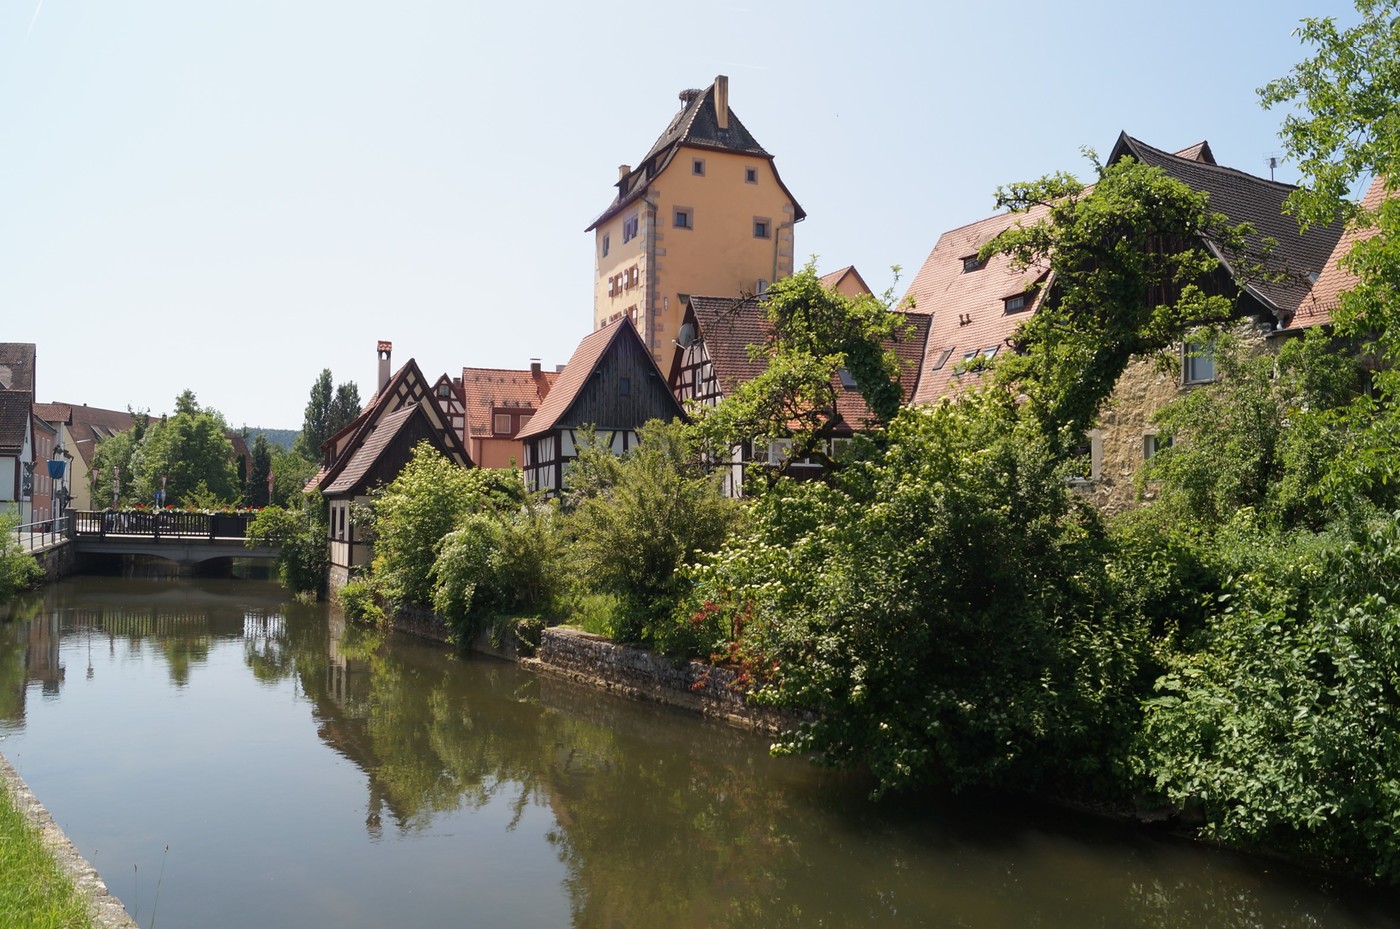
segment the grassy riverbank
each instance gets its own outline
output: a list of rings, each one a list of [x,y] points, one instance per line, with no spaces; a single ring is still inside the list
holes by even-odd
[[[39,833],[16,807],[8,790],[0,784],[0,924],[10,929],[88,929],[93,925],[86,898],[77,892],[72,882],[63,872],[43,843]]]

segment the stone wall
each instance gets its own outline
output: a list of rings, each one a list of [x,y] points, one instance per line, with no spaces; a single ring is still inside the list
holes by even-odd
[[[33,556],[44,571],[46,584],[69,576],[75,572],[76,558],[74,546],[70,540],[65,539],[46,548],[33,552]]]
[[[545,673],[556,674],[637,699],[649,700],[683,708],[764,732],[775,732],[795,726],[801,719],[789,713],[748,703],[745,689],[736,685],[733,671],[693,661],[678,664],[665,657],[639,648],[621,645],[602,637],[573,629],[551,628],[544,630],[537,658],[523,660],[521,664]]]
[[[1100,418],[1101,452],[1094,479],[1083,489],[1098,508],[1109,515],[1129,509],[1153,497],[1151,485],[1138,486],[1137,475],[1145,460],[1146,439],[1157,432],[1152,416],[1169,403],[1193,388],[1183,383],[1181,364],[1150,359],[1136,359],[1128,365],[1107,401]],[[1242,322],[1232,333],[1244,350],[1273,350],[1264,328],[1250,322]]]

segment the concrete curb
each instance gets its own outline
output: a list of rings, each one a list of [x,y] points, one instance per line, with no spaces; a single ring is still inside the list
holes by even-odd
[[[0,782],[12,798],[15,806],[40,833],[43,841],[64,873],[71,879],[78,890],[88,896],[94,925],[100,929],[139,929],[138,924],[130,917],[121,901],[110,893],[92,865],[83,858],[4,755],[0,753]]]

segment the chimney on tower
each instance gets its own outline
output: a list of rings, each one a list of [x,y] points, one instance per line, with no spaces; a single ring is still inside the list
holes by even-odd
[[[729,129],[728,76],[718,75],[714,82],[714,102],[717,128],[721,130]]]

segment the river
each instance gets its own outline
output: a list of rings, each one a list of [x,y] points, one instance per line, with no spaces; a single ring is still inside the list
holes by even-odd
[[[13,605],[10,621],[0,625],[0,748],[142,926],[212,929],[259,927],[712,927],[1178,927],[1200,929],[1400,927],[1400,899],[1195,845],[1064,814],[971,803],[868,802],[862,780],[767,756],[765,740],[726,725],[539,677],[496,659],[454,656],[445,646],[348,627],[333,607],[289,601],[277,586],[258,580],[81,578],[67,580]]]

